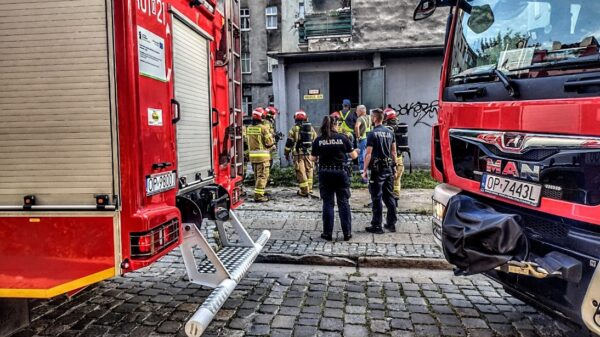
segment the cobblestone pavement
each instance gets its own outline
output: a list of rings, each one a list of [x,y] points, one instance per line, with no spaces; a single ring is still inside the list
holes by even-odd
[[[455,277],[447,271],[398,270],[364,269],[359,272],[354,268],[273,265],[255,264],[210,325],[204,336],[227,336],[232,337],[255,336],[342,336],[346,337],[385,336],[391,337],[400,336],[582,336],[505,293],[498,285],[482,277]],[[69,337],[74,336],[184,336],[183,325],[209,293],[209,290],[189,283],[185,279],[183,266],[178,256],[170,255],[146,269],[104,282],[82,292],[70,300],[62,297],[53,300],[32,302],[32,323],[30,327],[17,333],[12,337],[45,336]]]
[[[415,258],[428,258],[439,259],[443,258],[442,252],[434,243],[431,225],[431,216],[425,213],[431,208],[431,190],[406,190],[400,203],[406,206],[398,215],[397,232],[376,235],[365,232],[364,228],[370,225],[371,215],[369,207],[365,206],[369,201],[368,191],[364,190],[353,190],[353,239],[349,242],[343,242],[343,237],[337,216],[336,225],[335,242],[331,243],[320,238],[322,226],[321,202],[317,199],[309,199],[296,197],[293,189],[279,188],[273,190],[272,201],[259,204],[247,201],[238,211],[238,215],[252,236],[257,237],[264,230],[270,230],[272,235],[263,255],[282,254],[292,256],[322,256],[355,259],[362,257]],[[410,213],[412,209],[421,210],[420,213]]]

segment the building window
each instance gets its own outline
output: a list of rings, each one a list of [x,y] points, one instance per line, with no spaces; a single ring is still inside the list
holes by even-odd
[[[272,74],[273,66],[274,65],[278,64],[278,61],[275,59],[271,57],[267,57],[268,63],[268,72]]]
[[[272,7],[268,7],[265,9],[266,17],[266,29],[277,29],[278,27],[278,10],[276,6],[270,6]]]
[[[301,2],[299,2],[299,18],[304,18],[305,16],[305,5],[303,1]]]
[[[252,110],[252,96],[243,96],[242,103],[242,107],[244,114],[249,115]]]
[[[250,13],[248,8],[242,8],[241,10],[240,8],[240,13],[241,27],[240,27],[242,31],[248,31],[251,29],[250,26]]]
[[[244,52],[243,52],[241,56],[241,62],[242,74],[250,74],[252,70],[251,69],[251,60],[250,53]]]

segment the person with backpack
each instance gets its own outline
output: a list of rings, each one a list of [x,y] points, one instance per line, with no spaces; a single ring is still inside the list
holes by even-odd
[[[310,157],[313,142],[317,136],[316,132],[309,121],[306,112],[302,110],[298,110],[294,115],[295,125],[289,131],[285,149],[285,154],[288,161],[293,161],[296,173],[296,177],[300,190],[296,193],[302,197],[308,197],[312,194],[313,188],[313,182],[314,164]]]
[[[396,153],[397,156],[396,161],[396,168],[394,178],[394,185],[393,194],[396,199],[399,199],[401,188],[401,182],[404,171],[405,170],[403,152],[409,152],[408,143],[408,138],[407,134],[408,130],[408,126],[404,123],[402,123],[398,120],[396,111],[391,108],[386,108],[384,111],[384,126],[388,127],[393,132],[395,136],[397,150]]]

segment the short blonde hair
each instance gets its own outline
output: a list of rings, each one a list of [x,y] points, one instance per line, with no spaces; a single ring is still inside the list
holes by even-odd
[[[357,107],[357,111],[362,110],[366,113],[367,111],[367,109],[365,105],[358,105]]]

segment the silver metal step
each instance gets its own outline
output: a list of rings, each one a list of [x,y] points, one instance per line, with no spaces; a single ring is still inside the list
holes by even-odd
[[[242,280],[270,237],[270,231],[264,231],[257,240],[253,241],[233,211],[229,211],[229,220],[216,222],[223,247],[216,253],[212,248],[204,236],[194,224],[184,224],[184,241],[181,247],[183,259],[190,282],[215,289],[198,310],[185,325],[185,331],[188,336],[195,337],[201,336],[219,310],[238,284]],[[225,228],[226,223],[230,224],[238,238],[238,243],[229,241]],[[197,264],[194,254],[195,247],[199,248],[206,254],[206,259]]]

